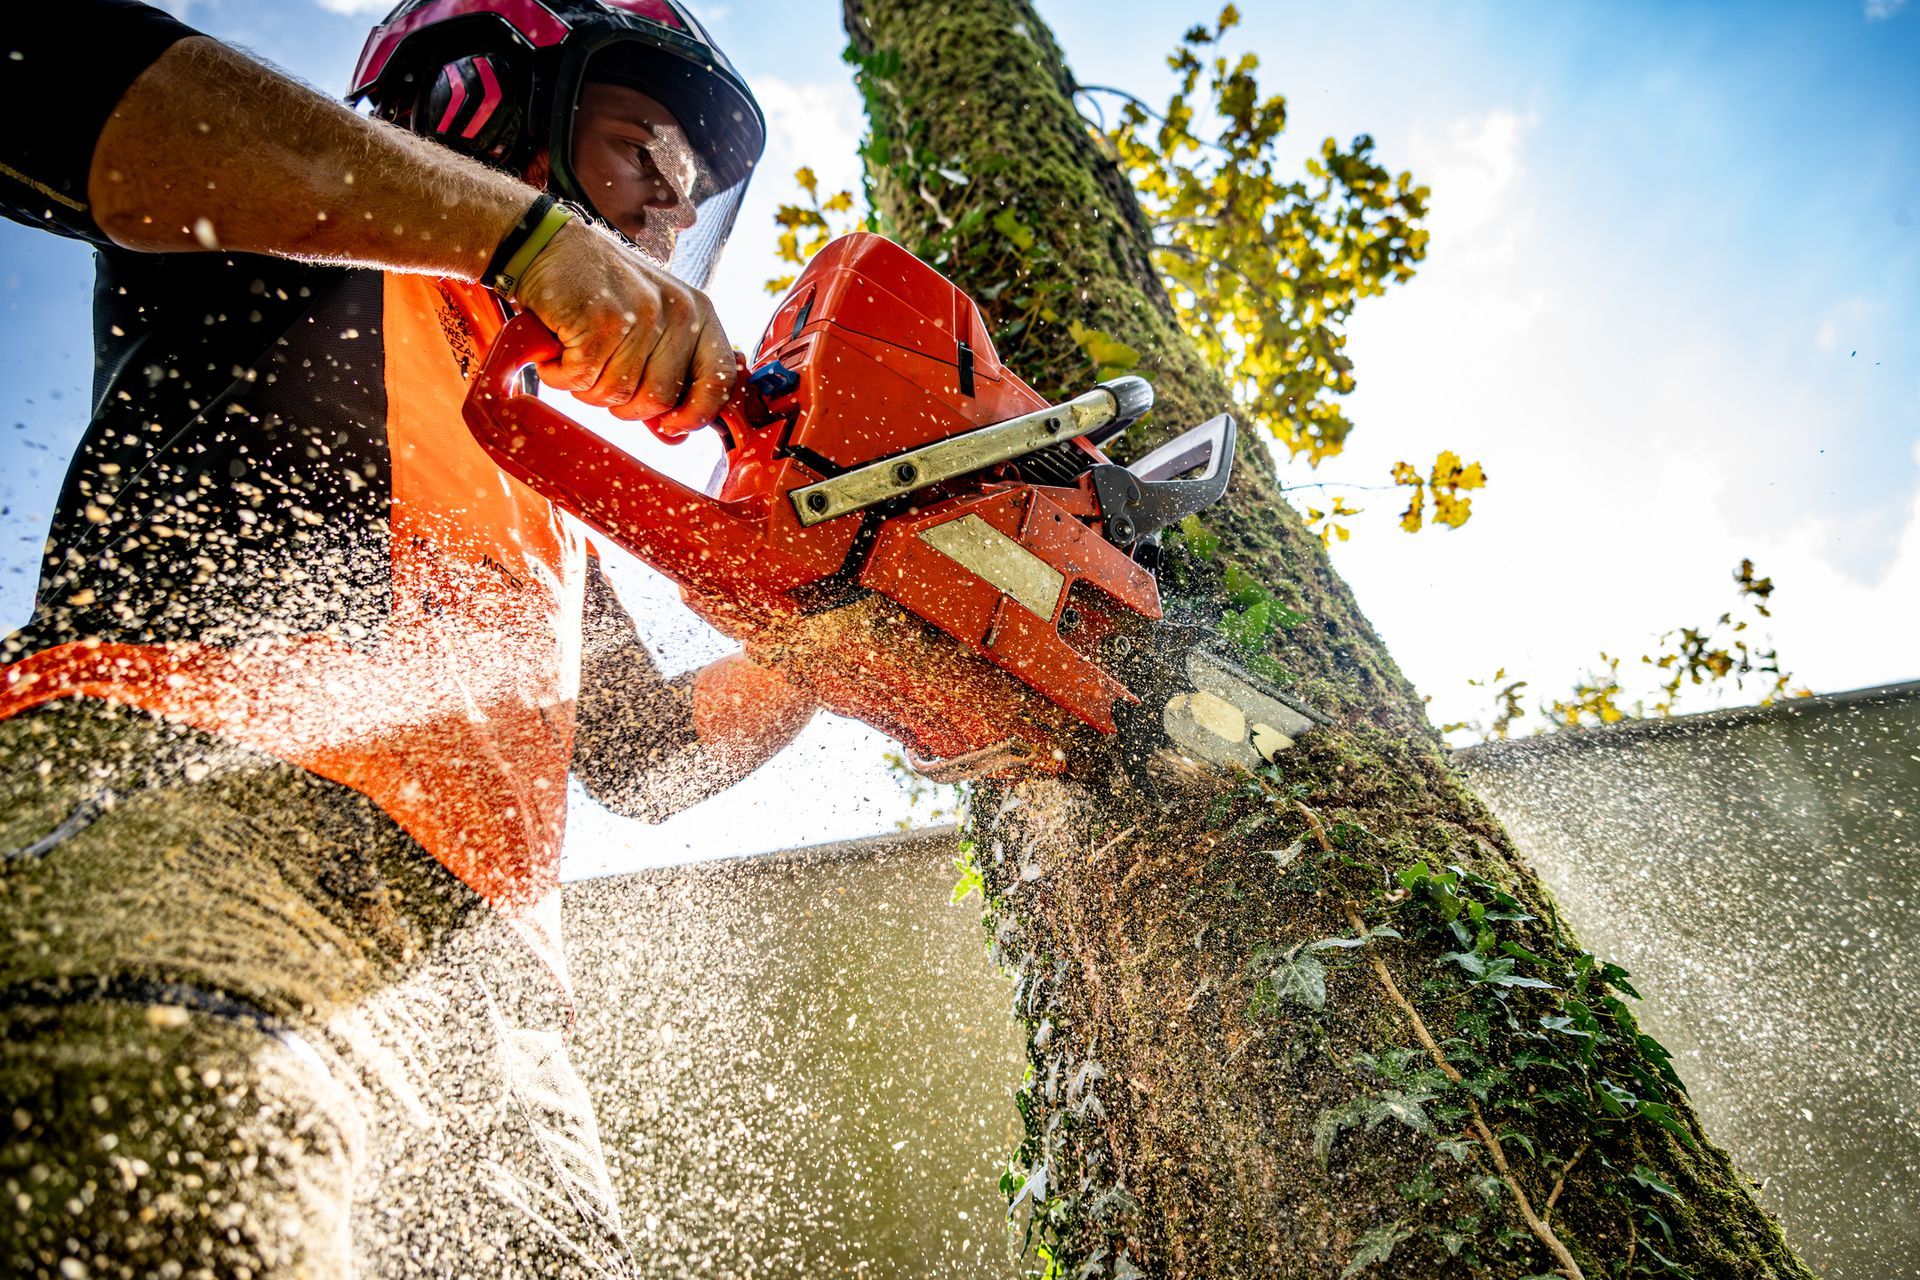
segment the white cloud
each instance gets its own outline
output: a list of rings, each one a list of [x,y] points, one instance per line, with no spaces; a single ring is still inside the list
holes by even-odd
[[[1494,225],[1509,208],[1522,174],[1521,148],[1535,121],[1510,109],[1498,108],[1480,115],[1458,118],[1447,125],[1442,140],[1417,131],[1412,141],[1416,172],[1425,173],[1436,194],[1435,217],[1447,219],[1456,233],[1473,232]]]
[[[315,0],[319,7],[331,12],[349,15],[383,13],[393,7],[393,0]]]
[[[778,175],[783,181],[795,167],[805,163],[814,169],[827,190],[858,186],[861,164],[856,149],[866,126],[858,97],[849,79],[795,83],[762,74],[754,81],[754,93],[768,119],[768,155],[762,166],[762,175],[778,164],[786,169]]]
[[[1431,189],[1431,248],[1422,278],[1438,278],[1456,308],[1453,322],[1511,334],[1526,329],[1545,303],[1530,277],[1514,270],[1534,222],[1533,201],[1526,185],[1524,146],[1535,125],[1535,118],[1506,107],[1450,121],[1439,133],[1416,129],[1409,143],[1410,167]]]
[[[1896,16],[1905,6],[1908,0],[1865,0],[1864,15],[1867,21],[1880,21]]]

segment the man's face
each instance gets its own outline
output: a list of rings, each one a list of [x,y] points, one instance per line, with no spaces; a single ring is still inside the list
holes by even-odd
[[[661,102],[625,85],[589,82],[581,90],[573,129],[573,170],[582,190],[602,216],[662,266],[671,261],[678,233],[693,225],[696,215],[692,192],[698,170],[697,160],[681,126]]]

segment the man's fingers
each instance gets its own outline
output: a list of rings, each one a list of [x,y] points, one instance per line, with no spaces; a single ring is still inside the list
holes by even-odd
[[[684,434],[715,418],[732,391],[735,368],[731,347],[707,297],[645,262],[601,232],[568,224],[523,274],[519,300],[560,337],[564,351],[558,360],[539,367],[542,381],[627,420],[646,419],[667,434]]]
[[[663,432],[680,433],[693,431],[716,418],[732,394],[737,368],[731,342],[710,307],[702,308],[702,322],[692,341],[691,361],[683,399],[654,420],[654,425]]]
[[[684,399],[690,367],[694,335],[680,325],[670,322],[662,328],[648,358],[639,383],[630,401],[613,409],[615,416],[628,420],[657,420],[674,409]]]
[[[555,326],[556,335],[563,341],[564,349],[559,364],[560,381],[549,384],[573,392],[583,398],[604,378],[608,366],[617,356],[628,331],[616,325],[614,315],[603,313],[571,331]]]
[[[585,402],[606,408],[617,416],[626,417],[625,409],[634,398],[649,358],[649,349],[654,339],[654,330],[637,326],[628,331],[617,349],[606,362],[596,382],[590,387],[576,392],[577,397]]]

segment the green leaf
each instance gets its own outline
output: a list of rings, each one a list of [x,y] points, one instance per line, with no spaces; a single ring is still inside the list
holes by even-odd
[[[1341,1276],[1341,1280],[1348,1280],[1369,1267],[1388,1260],[1398,1244],[1408,1238],[1413,1233],[1396,1222],[1375,1228],[1363,1234],[1356,1243],[1356,1248]]]
[[[1553,990],[1559,989],[1555,985],[1543,980],[1502,971],[1498,973],[1491,973],[1488,978],[1489,982],[1502,987]]]
[[[953,888],[950,901],[956,905],[976,892],[985,897],[985,886],[982,873],[969,854],[963,854],[954,860],[955,869],[959,872],[959,877]]]
[[[1326,1164],[1332,1145],[1343,1130],[1358,1124],[1365,1113],[1370,1101],[1364,1096],[1349,1101],[1336,1107],[1326,1109],[1319,1113],[1314,1124],[1314,1150],[1316,1157],[1322,1165]]]
[[[1425,1205],[1441,1198],[1444,1193],[1438,1184],[1430,1168],[1421,1167],[1408,1182],[1399,1185],[1396,1190],[1402,1197],[1416,1204]]]
[[[1432,1100],[1433,1095],[1428,1093],[1409,1093],[1398,1091],[1386,1091],[1376,1097],[1369,1108],[1366,1119],[1366,1127],[1371,1130],[1388,1119],[1392,1119],[1420,1133],[1431,1135],[1435,1131],[1432,1122],[1422,1104]]]
[[[1070,335],[1103,374],[1108,371],[1123,372],[1136,366],[1141,358],[1139,352],[1107,333],[1088,327],[1076,319],[1069,322]],[[994,225],[1000,225],[997,218]]]
[[[1273,816],[1271,812],[1257,812],[1237,821],[1224,835],[1229,839],[1237,839],[1247,836],[1268,822]]]
[[[1638,1112],[1641,1116],[1653,1120],[1677,1138],[1682,1144],[1691,1149],[1698,1146],[1694,1138],[1672,1107],[1665,1104],[1641,1099],[1638,1105]]]
[[[1309,952],[1331,949],[1352,949],[1361,947],[1374,938],[1403,939],[1403,935],[1390,926],[1382,925],[1369,930],[1365,934],[1358,936],[1339,936],[1323,938],[1308,944],[1304,949]]]
[[[1262,599],[1238,613],[1229,612],[1222,620],[1218,628],[1232,643],[1246,650],[1257,650],[1270,632],[1273,603],[1270,599]]]
[[[1275,1000],[1291,1001],[1314,1011],[1323,1010],[1326,1002],[1325,967],[1315,956],[1303,952],[1278,962],[1261,981],[1260,986],[1265,987]]]
[[[1024,253],[1032,248],[1035,242],[1034,234],[1031,227],[1020,221],[1011,209],[1003,209],[992,218],[991,225],[1019,250]]]
[[[1181,534],[1187,546],[1195,555],[1205,559],[1211,559],[1218,549],[1220,540],[1218,536],[1207,529],[1196,515],[1190,514],[1183,518],[1179,526]]]
[[[1678,1200],[1682,1199],[1680,1194],[1653,1171],[1645,1165],[1636,1165],[1630,1176],[1631,1180],[1642,1186]]]

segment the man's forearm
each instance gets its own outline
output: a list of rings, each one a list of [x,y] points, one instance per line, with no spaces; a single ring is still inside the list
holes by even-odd
[[[89,197],[97,223],[117,244],[148,251],[227,249],[476,279],[534,197],[532,189],[506,175],[381,122],[369,120],[208,38],[178,41],[131,85],[98,140],[89,177]]]

